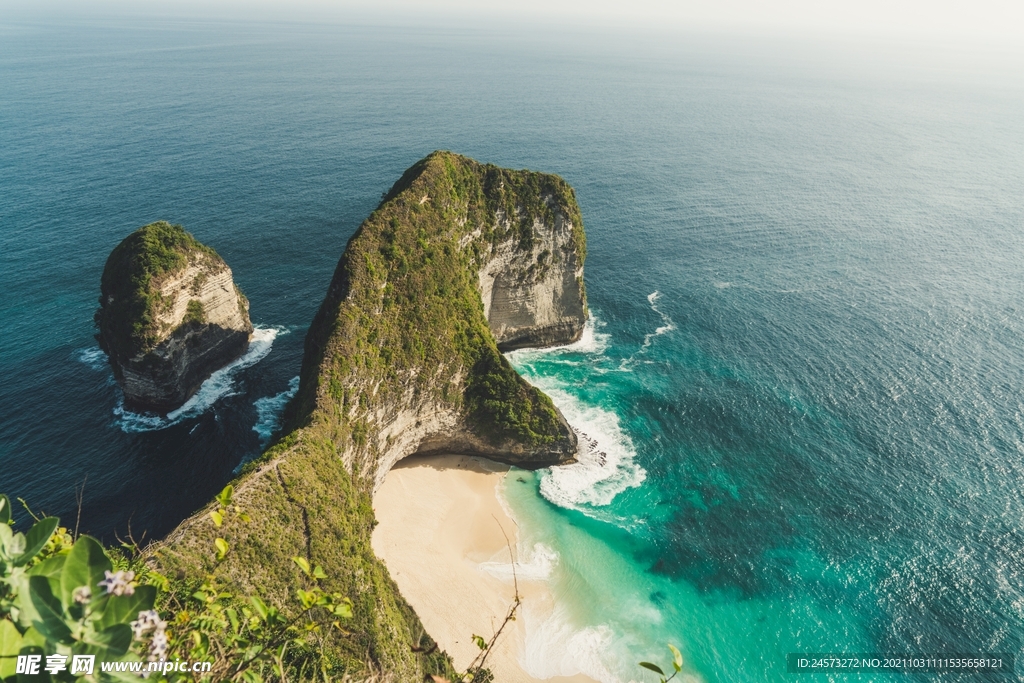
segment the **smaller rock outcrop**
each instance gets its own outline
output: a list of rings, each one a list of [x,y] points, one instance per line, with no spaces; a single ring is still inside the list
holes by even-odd
[[[161,221],[144,226],[124,239],[109,255],[102,275],[100,305],[95,316],[101,348],[107,353],[116,378],[125,395],[126,408],[164,413],[179,407],[192,396],[210,374],[245,353],[253,329],[248,314],[248,301],[233,282],[231,269],[214,250],[202,244],[180,226]]]

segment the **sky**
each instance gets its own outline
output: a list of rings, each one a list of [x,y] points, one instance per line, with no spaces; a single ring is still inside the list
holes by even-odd
[[[91,12],[161,14],[181,16],[307,21],[349,21],[354,19],[396,21],[476,21],[553,22],[562,24],[630,26],[662,29],[772,31],[854,35],[859,34],[992,43],[1024,49],[1024,0],[462,0],[0,0],[0,19],[28,15],[58,17]]]

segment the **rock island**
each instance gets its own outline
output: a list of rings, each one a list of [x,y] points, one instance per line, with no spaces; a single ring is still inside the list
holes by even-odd
[[[160,221],[142,227],[123,240],[109,255],[102,275],[100,305],[95,315],[100,346],[107,354],[117,380],[124,393],[127,409],[166,413],[182,405],[212,373],[245,353],[253,329],[248,314],[248,301],[234,283],[231,270],[214,250],[200,243],[180,226]]]

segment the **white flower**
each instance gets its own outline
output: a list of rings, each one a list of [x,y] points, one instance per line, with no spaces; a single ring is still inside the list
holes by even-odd
[[[75,603],[82,604],[88,603],[91,599],[92,596],[90,587],[84,585],[73,589],[72,596]]]
[[[133,630],[135,639],[140,639],[151,631],[166,629],[166,623],[160,619],[159,614],[156,610],[139,611],[136,621],[132,621],[130,625]]]
[[[169,647],[169,642],[166,632],[167,622],[161,619],[157,610],[147,610],[138,612],[137,619],[131,622],[135,639],[140,640],[152,631],[149,649],[148,661],[160,661],[166,658]]]
[[[135,577],[134,571],[122,571],[112,572],[106,569],[105,574],[105,579],[98,583],[105,589],[106,593],[118,596],[125,595],[133,595],[135,586],[131,583]]]
[[[156,631],[153,636],[150,645],[150,650],[149,661],[161,661],[166,659],[169,645],[168,639],[165,631],[161,628]]]

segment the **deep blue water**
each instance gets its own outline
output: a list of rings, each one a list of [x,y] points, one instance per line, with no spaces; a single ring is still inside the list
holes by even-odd
[[[516,367],[549,392],[596,446],[576,469],[508,480],[506,494],[537,557],[556,566],[550,581],[567,608],[557,622],[532,623],[527,666],[538,675],[584,671],[608,681],[641,678],[636,659],[659,657],[667,640],[683,648],[689,677],[710,681],[786,680],[785,653],[803,651],[1024,652],[1024,284],[1024,82],[1019,71],[864,46],[830,46],[702,36],[648,38],[507,28],[487,31],[110,20],[58,25],[0,23],[0,485],[0,489],[67,520],[75,517],[75,487],[84,485],[81,529],[103,537],[161,535],[221,488],[241,461],[258,453],[300,363],[302,339],[347,239],[404,169],[434,149],[447,148],[487,162],[559,173],[576,187],[588,234],[587,285],[596,321],[585,343],[563,351],[514,354]],[[180,223],[228,260],[270,352],[221,379],[220,398],[159,430],[119,414],[117,390],[95,347],[91,322],[105,256],[129,231],[158,218]]]

